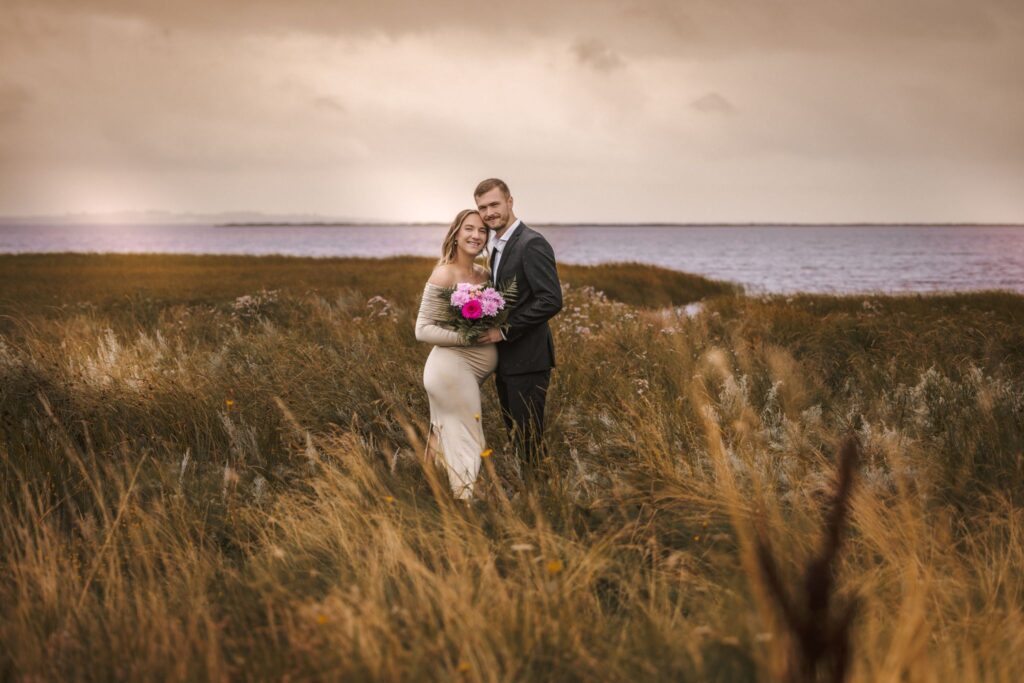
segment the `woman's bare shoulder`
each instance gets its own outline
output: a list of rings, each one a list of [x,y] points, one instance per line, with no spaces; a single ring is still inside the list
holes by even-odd
[[[440,264],[434,268],[428,281],[428,283],[441,287],[452,287],[455,283],[455,272],[452,264]]]

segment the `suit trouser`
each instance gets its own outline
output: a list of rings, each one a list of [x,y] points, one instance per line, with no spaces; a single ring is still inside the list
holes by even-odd
[[[539,464],[544,455],[543,437],[545,400],[551,374],[550,370],[524,374],[508,375],[495,374],[496,387],[507,431],[527,473]]]

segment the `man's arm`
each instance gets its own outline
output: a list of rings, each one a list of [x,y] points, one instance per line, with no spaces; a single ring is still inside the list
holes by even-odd
[[[562,294],[553,251],[547,240],[542,237],[537,237],[524,244],[526,251],[523,262],[526,279],[534,295],[534,299],[527,305],[513,311],[507,322],[509,328],[505,335],[507,341],[514,341],[533,328],[546,322],[560,311],[563,305]]]

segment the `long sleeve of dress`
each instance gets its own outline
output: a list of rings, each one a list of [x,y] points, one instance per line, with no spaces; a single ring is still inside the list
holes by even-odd
[[[463,346],[467,345],[459,333],[441,326],[437,323],[444,318],[444,302],[438,295],[441,288],[428,283],[425,287],[422,297],[415,328],[415,336],[418,341],[442,347]]]

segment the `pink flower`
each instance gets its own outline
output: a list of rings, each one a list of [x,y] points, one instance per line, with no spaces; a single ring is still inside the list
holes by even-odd
[[[472,320],[481,318],[483,314],[482,306],[479,300],[473,299],[465,303],[462,308],[462,316],[467,319]]]
[[[500,292],[493,288],[489,287],[484,289],[481,295],[481,298],[486,301],[494,301],[500,311],[503,307],[504,309],[505,302]]]
[[[458,283],[450,298],[450,302],[452,306],[461,307],[465,305],[469,300],[478,298],[480,294],[480,286],[465,282]]]
[[[501,308],[496,300],[482,297],[481,302],[482,311],[484,316],[491,317],[495,316]]]

